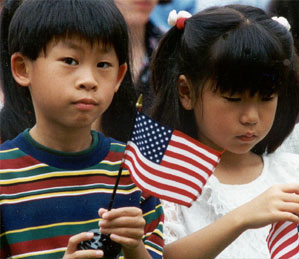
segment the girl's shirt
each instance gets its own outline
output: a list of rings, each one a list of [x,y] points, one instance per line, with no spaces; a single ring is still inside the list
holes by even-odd
[[[212,223],[219,218],[231,211],[256,197],[274,184],[283,183],[299,183],[299,155],[295,154],[275,152],[274,154],[263,156],[264,166],[262,173],[258,178],[248,184],[238,185],[221,184],[213,174],[209,179],[203,189],[202,195],[196,200],[190,208],[163,201],[165,216],[164,235],[166,244],[192,233]],[[251,229],[244,232],[229,246],[220,254],[217,258],[270,258],[266,240],[271,226],[269,225],[259,229]]]
[[[0,258],[5,258],[9,256],[13,258],[62,258],[70,237],[76,234],[98,228],[99,217],[98,208],[107,208],[109,203],[124,151],[125,145],[110,138],[105,137],[100,133],[92,132],[93,142],[90,148],[82,152],[70,153],[59,152],[40,145],[32,139],[27,130],[11,141],[7,141],[0,146],[0,191],[1,235]],[[144,241],[146,247],[153,258],[161,258],[163,243],[162,227],[163,223],[163,212],[159,200],[143,192],[132,182],[128,171],[124,169],[119,184],[113,207],[137,206],[141,208],[146,221]]]

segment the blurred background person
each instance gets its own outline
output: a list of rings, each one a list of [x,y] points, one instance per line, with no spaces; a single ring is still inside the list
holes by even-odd
[[[132,58],[132,73],[137,95],[138,97],[140,93],[143,93],[143,111],[148,114],[149,114],[154,99],[154,95],[149,83],[149,77],[150,71],[149,67],[150,59],[154,50],[155,50],[162,35],[162,31],[150,21],[150,15],[155,7],[159,2],[159,0],[114,0],[126,20],[129,27],[131,44]]]
[[[267,10],[269,3],[272,0],[196,0],[196,11],[200,11],[206,8],[213,6],[222,6],[232,4],[248,5],[260,8],[264,10]]]

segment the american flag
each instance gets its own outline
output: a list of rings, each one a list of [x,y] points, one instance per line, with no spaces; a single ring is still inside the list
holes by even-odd
[[[292,222],[279,222],[272,224],[269,234],[267,238],[268,247],[271,255],[271,259],[277,259],[275,258],[286,259],[291,259],[289,258],[298,259],[299,257],[299,226]]]
[[[156,197],[190,207],[193,201],[196,200],[207,180],[212,173],[219,162],[222,153],[214,150],[202,144],[194,139],[179,131],[164,126],[138,111],[131,139],[128,141],[122,165],[130,171],[132,179],[138,187],[146,191]]]

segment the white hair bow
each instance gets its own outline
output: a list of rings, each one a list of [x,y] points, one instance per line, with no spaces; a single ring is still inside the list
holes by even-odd
[[[177,14],[176,10],[172,10],[169,14],[168,19],[168,23],[171,27],[176,25],[177,24],[177,20],[180,18],[185,18],[187,19],[191,17],[192,16],[189,12],[185,11],[179,11]]]
[[[273,19],[271,20],[274,20],[281,24],[283,26],[289,31],[290,31],[291,27],[288,21],[285,17],[280,16],[280,17],[275,16],[271,18]]]

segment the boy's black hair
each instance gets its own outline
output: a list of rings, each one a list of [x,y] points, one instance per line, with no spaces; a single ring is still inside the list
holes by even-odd
[[[129,134],[129,130],[134,123],[135,105],[136,99],[130,72],[129,44],[127,24],[118,9],[115,5],[113,0],[62,0],[7,0],[1,14],[1,43],[0,47],[1,55],[1,69],[3,90],[5,98],[3,109],[0,114],[1,126],[1,140],[11,139],[26,128],[30,128],[34,125],[35,121],[34,113],[30,94],[28,88],[18,86],[12,77],[10,69],[10,56],[16,52],[20,52],[24,55],[32,60],[36,59],[42,51],[46,51],[46,46],[51,40],[69,37],[77,35],[90,42],[99,41],[103,44],[113,46],[120,64],[128,63],[128,71],[108,110],[102,115],[102,123],[103,133],[121,140],[126,140]]]
[[[266,152],[271,153],[278,147],[289,134],[294,127],[296,116],[299,110],[299,90],[295,80],[296,70],[296,55],[294,49],[292,35],[282,25],[268,17],[263,10],[254,7],[237,5],[229,5],[229,6],[209,8],[198,13],[187,20],[183,30],[179,30],[175,26],[163,37],[152,61],[152,83],[157,95],[157,100],[153,112],[153,117],[161,122],[178,129],[196,138],[198,134],[193,112],[185,110],[180,103],[177,88],[177,80],[180,74],[184,74],[194,87],[194,92],[196,96],[200,95],[203,87],[208,80],[215,82],[215,90],[233,94],[248,91],[253,95],[257,93],[262,96],[268,96],[274,93],[278,93],[278,104],[274,124],[265,139],[255,146],[253,151],[258,154]]]

